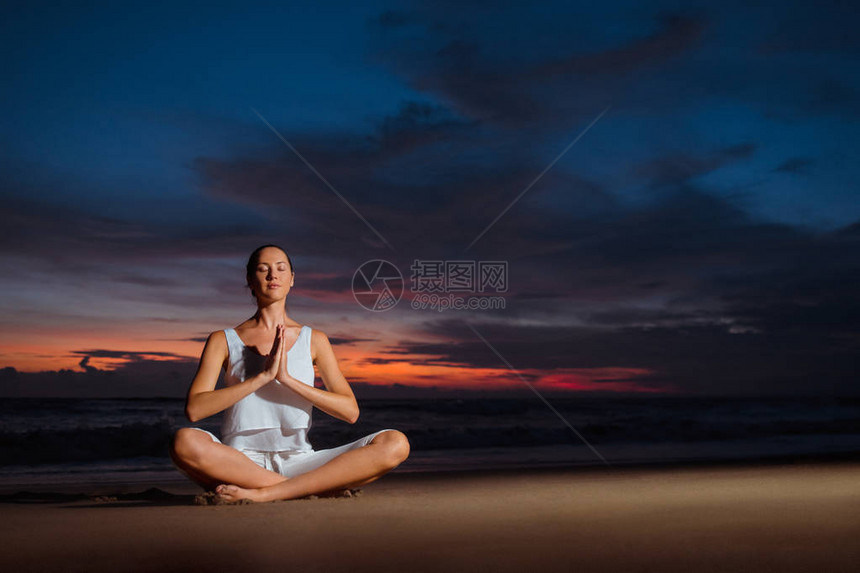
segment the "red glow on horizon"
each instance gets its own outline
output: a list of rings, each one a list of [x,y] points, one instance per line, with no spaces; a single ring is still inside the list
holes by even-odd
[[[17,371],[31,373],[49,371],[70,370],[80,372],[86,371],[80,364],[87,356],[86,349],[107,350],[114,353],[128,352],[129,356],[100,357],[91,356],[85,365],[103,370],[113,370],[133,360],[166,361],[199,357],[203,346],[200,342],[189,340],[156,340],[127,337],[119,333],[83,331],[58,333],[53,337],[40,332],[17,332],[14,341],[8,336],[1,337],[0,367],[14,367]]]
[[[17,333],[13,344],[3,344],[0,367],[11,366],[22,372],[58,371],[64,369],[81,372],[91,369],[115,371],[132,362],[163,362],[197,360],[203,348],[202,342],[191,340],[169,340],[120,336],[122,334],[95,331],[62,333],[66,336],[47,337],[43,332]],[[377,343],[338,346],[335,350],[342,371],[348,381],[378,386],[398,385],[445,390],[519,390],[526,385],[518,375],[502,365],[495,368],[480,368],[431,362],[436,357],[420,355],[398,356],[393,361],[391,353],[377,353]],[[523,370],[518,373],[538,391],[593,391],[659,393],[672,392],[672,387],[656,385],[650,380],[655,371],[641,368],[604,367],[600,368],[573,368],[550,370]],[[118,354],[114,356],[87,356],[86,349],[95,349]],[[7,333],[4,343],[12,341]]]
[[[405,357],[399,360],[378,364],[367,364],[368,355],[364,352],[346,352],[341,360],[342,369],[346,378],[355,377],[368,384],[387,386],[398,384],[417,387],[437,387],[441,389],[488,390],[503,390],[520,389],[525,385],[517,374],[504,367],[496,368],[478,368],[420,363],[421,357]],[[642,368],[602,367],[598,368],[574,368],[555,370],[549,372],[538,370],[520,371],[521,376],[539,390],[567,390],[658,393],[673,391],[670,387],[645,384],[636,379],[653,376],[654,371]],[[353,354],[357,360],[353,362]]]
[[[666,386],[660,387],[637,382],[637,378],[653,376],[654,371],[646,369],[615,367],[603,367],[601,368],[573,368],[558,370],[542,375],[537,372],[540,377],[536,387],[549,390],[568,390],[661,393],[670,392],[671,388]]]

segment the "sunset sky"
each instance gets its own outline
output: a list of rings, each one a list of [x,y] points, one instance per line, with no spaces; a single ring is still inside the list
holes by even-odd
[[[287,310],[293,319],[328,333],[347,379],[368,394],[415,397],[441,391],[523,389],[525,380],[541,390],[716,394],[857,394],[860,344],[860,161],[860,42],[857,11],[849,2],[607,2],[549,3],[225,2],[205,6],[179,2],[4,3],[0,20],[3,68],[0,257],[0,396],[184,396],[207,334],[245,321],[255,308],[244,284],[244,263],[255,246],[273,242],[288,249],[297,271]],[[503,308],[487,310],[412,309],[409,268],[416,261],[505,261],[509,268]],[[393,309],[374,313],[357,304],[352,292],[353,275],[364,262],[389,260],[406,278],[404,297]]]

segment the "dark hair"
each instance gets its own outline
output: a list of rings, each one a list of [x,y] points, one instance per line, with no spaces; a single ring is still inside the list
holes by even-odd
[[[282,251],[286,256],[290,266],[291,272],[293,275],[295,273],[295,269],[289,255],[286,250],[279,246],[274,244],[267,244],[259,247],[252,252],[248,260],[246,267],[246,286],[251,289],[251,278],[256,271],[256,267],[259,262],[261,251],[267,248],[276,248]],[[251,296],[256,298],[252,289],[251,292]]]

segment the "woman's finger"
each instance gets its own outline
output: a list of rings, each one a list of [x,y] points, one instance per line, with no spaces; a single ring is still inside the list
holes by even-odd
[[[281,356],[281,352],[280,348],[283,343],[283,337],[280,331],[280,325],[276,330],[276,344],[271,354],[272,363],[276,371],[279,365]]]
[[[282,330],[281,325],[278,325],[277,330],[277,339],[276,346],[273,351],[277,354],[278,360],[280,360],[282,354],[282,350],[284,339]]]

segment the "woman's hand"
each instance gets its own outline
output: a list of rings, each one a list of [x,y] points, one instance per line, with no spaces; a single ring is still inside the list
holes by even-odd
[[[264,369],[262,373],[268,382],[280,378],[281,372],[281,367],[282,359],[286,365],[284,355],[285,351],[284,334],[284,325],[278,325],[276,328],[276,336],[271,350],[267,357]]]
[[[286,344],[281,344],[281,353],[279,367],[276,377],[277,380],[283,384],[287,381],[290,377],[288,370],[288,350]]]

